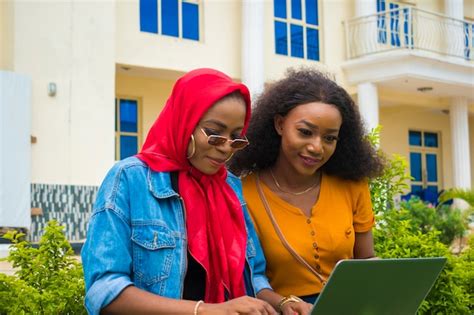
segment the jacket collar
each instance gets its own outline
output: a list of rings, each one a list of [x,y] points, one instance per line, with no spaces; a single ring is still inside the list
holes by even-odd
[[[153,195],[157,198],[168,198],[172,196],[179,196],[177,192],[172,189],[170,174],[169,172],[156,172],[149,168],[148,167],[147,180],[148,188]]]

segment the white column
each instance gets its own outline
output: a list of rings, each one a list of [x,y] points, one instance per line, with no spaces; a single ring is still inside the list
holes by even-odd
[[[351,49],[354,51],[355,55],[360,56],[374,52],[377,44],[377,11],[376,0],[355,0],[355,17],[369,16],[360,21],[358,24],[353,26],[355,30],[353,30],[357,37],[351,40],[352,45]]]
[[[241,59],[242,69],[242,82],[247,85],[253,98],[263,91],[264,83],[264,1],[258,0],[242,0],[242,55]]]
[[[358,96],[358,103],[360,114],[364,121],[366,127],[368,131],[376,127],[379,123],[379,113],[378,94],[376,84],[369,82],[365,83],[362,83],[357,86]]]
[[[453,169],[453,186],[457,188],[471,189],[471,170],[470,159],[469,136],[468,109],[468,102],[466,98],[459,97],[451,99],[450,114],[451,136],[452,146],[451,150],[453,155],[452,157]]]
[[[446,48],[449,55],[462,56],[464,55],[464,25],[460,20],[464,20],[463,6],[464,8],[463,0],[444,0],[444,10],[446,15],[457,20],[448,20],[447,25],[448,30],[448,34],[451,34],[447,38],[447,44]]]
[[[464,16],[463,11],[464,5],[463,0],[445,0],[444,2],[444,6],[445,14],[451,17],[458,19],[464,19]]]
[[[377,10],[376,1],[372,0],[356,0],[355,3],[355,16],[357,17],[369,15],[377,13]]]

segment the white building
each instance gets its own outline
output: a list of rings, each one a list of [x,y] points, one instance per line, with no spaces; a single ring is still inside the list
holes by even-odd
[[[150,127],[162,108],[175,80],[184,73],[195,68],[212,67],[246,83],[254,94],[259,93],[266,82],[280,78],[288,67],[308,65],[332,72],[336,78],[354,97],[368,126],[382,125],[381,148],[388,153],[397,153],[407,157],[414,180],[411,184],[412,191],[428,198],[440,190],[453,187],[471,188],[474,180],[474,46],[474,0],[420,0],[402,1],[380,0],[116,0],[81,1],[77,0],[2,0],[0,5],[0,226],[29,227],[31,239],[37,240],[39,230],[48,219],[56,218],[67,225],[67,235],[70,240],[84,239],[85,227],[97,187],[115,160],[135,153],[143,142]]]

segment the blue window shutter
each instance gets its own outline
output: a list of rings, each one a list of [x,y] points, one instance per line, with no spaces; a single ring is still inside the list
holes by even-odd
[[[468,23],[464,23],[464,55],[466,60],[469,60],[470,55],[469,42],[469,25]]]
[[[427,176],[427,180],[430,182],[437,182],[438,178],[437,169],[437,155],[435,154],[426,154],[426,160]]]
[[[293,19],[303,20],[302,19],[302,5],[301,1],[303,0],[291,0],[291,15]]]
[[[424,132],[424,146],[428,147],[432,147],[437,148],[438,146],[438,134],[436,133],[428,132]]]
[[[401,43],[400,42],[400,38],[399,34],[400,28],[400,18],[399,11],[391,11],[390,14],[391,35],[391,45],[394,46],[400,47]],[[390,10],[397,9],[399,8],[399,4],[390,3]]]
[[[416,181],[422,181],[422,177],[421,158],[421,153],[410,152],[410,174],[414,179]]]
[[[318,19],[318,4],[317,0],[306,0],[306,23],[309,24],[317,26],[319,22]]]
[[[287,23],[276,21],[275,22],[275,52],[278,54],[284,55],[288,55],[288,48],[287,27]]]
[[[307,59],[318,61],[320,60],[319,47],[319,32],[317,29],[313,29],[308,27],[307,30],[307,39],[306,43],[307,47]]]
[[[138,128],[138,106],[137,101],[133,100],[120,99],[120,132],[137,132]]]
[[[199,7],[197,4],[184,2],[182,4],[182,20],[183,38],[195,40],[199,40]]]
[[[161,5],[162,3],[162,34],[167,35],[178,37],[179,36],[178,11],[178,0],[162,0]]]
[[[137,136],[131,136],[121,135],[120,138],[120,159],[123,159],[133,155],[137,154],[138,150],[138,140]]]
[[[145,32],[154,33],[158,33],[158,27],[157,0],[140,0],[139,6],[140,14],[140,31]]]
[[[405,43],[406,47],[413,48],[413,29],[409,29],[409,23],[411,19],[411,16],[410,11],[408,8],[404,8],[403,10],[404,20],[404,33]]]
[[[286,19],[287,17],[286,0],[274,0],[274,17]]]
[[[294,57],[304,58],[303,39],[303,27],[299,25],[297,25],[291,24],[290,30],[291,32],[291,56]]]
[[[414,146],[420,146],[422,145],[421,136],[421,132],[417,131],[409,131],[409,145]]]

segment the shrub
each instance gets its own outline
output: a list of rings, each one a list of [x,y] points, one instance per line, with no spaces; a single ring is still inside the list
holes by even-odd
[[[384,152],[379,149],[377,153],[382,160],[384,161],[385,165],[384,171],[382,175],[370,181],[369,185],[371,192],[372,205],[375,213],[383,212],[389,209],[393,209],[395,206],[394,201],[396,196],[409,188],[407,183],[412,178],[406,173],[407,163],[404,157],[395,154],[390,158],[385,155]],[[378,147],[381,127],[379,126],[368,135],[368,139],[373,146]]]
[[[83,305],[84,291],[84,285],[82,268],[73,256],[73,251],[62,232],[64,228],[55,221],[49,221],[37,248],[33,247],[24,240],[24,234],[14,231],[6,233],[3,237],[12,241],[9,255],[6,259],[17,269],[14,276],[0,274],[0,314],[87,314]]]
[[[468,276],[468,272],[465,268],[473,263],[467,260],[463,262],[457,257],[452,254],[447,246],[439,241],[439,231],[435,229],[424,232],[414,229],[414,225],[408,217],[410,212],[405,209],[393,209],[386,211],[383,215],[384,223],[378,226],[374,231],[375,249],[378,257],[384,258],[438,257],[446,257],[448,260],[440,275],[429,294],[420,307],[418,314],[471,314],[470,310],[473,305],[467,290]],[[471,283],[474,279],[471,271]]]
[[[377,256],[385,258],[436,257],[442,256],[447,258],[447,262],[430,292],[418,310],[418,314],[472,314],[474,304],[472,295],[474,283],[474,241],[471,240],[471,247],[460,257],[453,255],[446,244],[458,233],[464,232],[464,227],[459,226],[458,212],[452,210],[444,205],[438,209],[432,208],[415,199],[402,203],[399,209],[395,207],[394,198],[397,194],[402,194],[408,187],[407,183],[410,177],[406,172],[406,161],[400,156],[387,157],[380,149],[378,153],[386,162],[386,168],[382,176],[371,181],[370,186],[374,210],[376,217],[377,224],[374,230],[374,245]],[[373,145],[378,146],[379,133],[380,129],[376,128],[369,137]]]
[[[401,203],[400,208],[409,210],[407,214],[403,219],[411,220],[413,230],[420,230],[424,233],[434,230],[440,231],[439,235],[439,239],[443,244],[450,245],[456,237],[462,237],[468,228],[468,224],[467,217],[463,216],[461,210],[456,208],[452,208],[448,205],[440,204],[436,207],[433,206],[424,202],[417,197],[413,197],[408,201]]]

